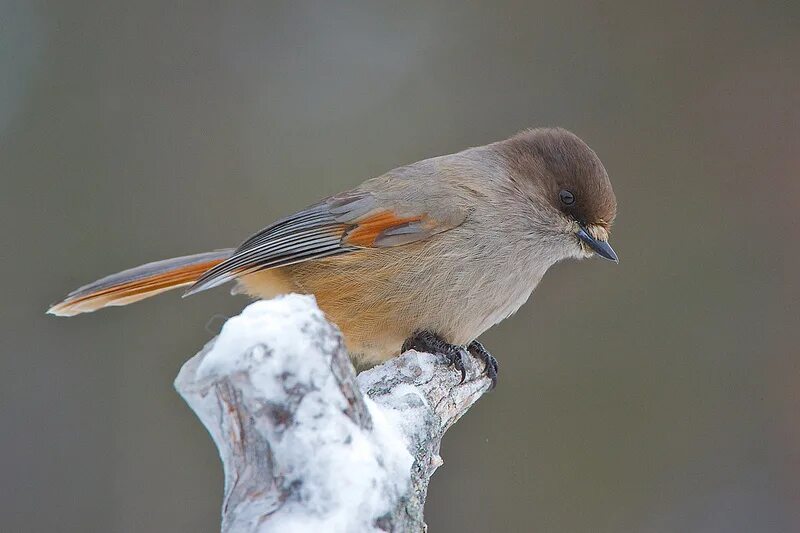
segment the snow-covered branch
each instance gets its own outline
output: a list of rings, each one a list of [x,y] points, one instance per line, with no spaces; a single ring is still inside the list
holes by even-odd
[[[327,322],[312,297],[293,295],[251,304],[241,314],[227,321],[218,337],[184,365],[174,385],[207,428],[219,450],[226,476],[222,513],[222,532],[299,532],[424,531],[423,510],[430,475],[442,464],[439,451],[442,435],[492,384],[483,374],[482,363],[468,357],[466,382],[459,384],[461,376],[437,356],[411,351],[356,376],[337,329]]]

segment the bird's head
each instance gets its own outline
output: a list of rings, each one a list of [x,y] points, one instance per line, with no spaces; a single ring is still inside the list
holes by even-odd
[[[529,217],[536,233],[556,247],[559,255],[579,258],[595,255],[618,263],[618,257],[608,242],[610,231],[617,212],[616,198],[605,168],[594,151],[575,135],[561,128],[541,128],[524,131],[498,144],[514,186],[530,204]]]

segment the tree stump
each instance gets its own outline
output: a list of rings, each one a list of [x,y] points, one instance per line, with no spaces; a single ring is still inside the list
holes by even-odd
[[[461,374],[449,367],[443,357],[410,351],[356,376],[338,329],[327,321],[311,296],[292,295],[253,303],[225,323],[219,335],[183,366],[174,385],[208,430],[219,451],[225,475],[221,530],[226,533],[255,532],[297,532],[424,531],[423,510],[430,476],[442,462],[439,453],[442,436],[492,385],[478,360],[467,358],[467,379],[460,384]]]

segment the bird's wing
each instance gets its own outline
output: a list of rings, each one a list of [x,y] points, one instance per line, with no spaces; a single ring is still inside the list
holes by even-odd
[[[421,240],[459,225],[466,219],[466,211],[452,207],[416,206],[399,198],[391,198],[372,191],[357,189],[351,192],[331,197],[302,211],[278,221],[258,232],[239,246],[230,258],[204,273],[188,291],[187,295],[217,286],[238,277],[258,271],[351,252],[360,248],[376,248],[397,246]]]

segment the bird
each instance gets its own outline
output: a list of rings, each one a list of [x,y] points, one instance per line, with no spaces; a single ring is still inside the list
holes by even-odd
[[[477,339],[483,332],[516,312],[526,302],[548,269],[559,261],[597,256],[616,263],[619,259],[608,240],[618,210],[608,173],[597,155],[581,138],[564,128],[527,128],[504,140],[400,166],[344,192],[329,197],[270,224],[235,247],[152,262],[99,279],[73,291],[47,310],[52,315],[70,316],[110,306],[123,306],[178,287],[188,287],[184,297],[233,281],[232,293],[243,293],[255,299],[268,299],[290,293],[312,294],[326,317],[339,327],[352,360],[359,365],[375,365],[410,349],[440,354],[465,377],[465,358],[471,355],[483,361],[485,374],[496,384],[499,363]]]

